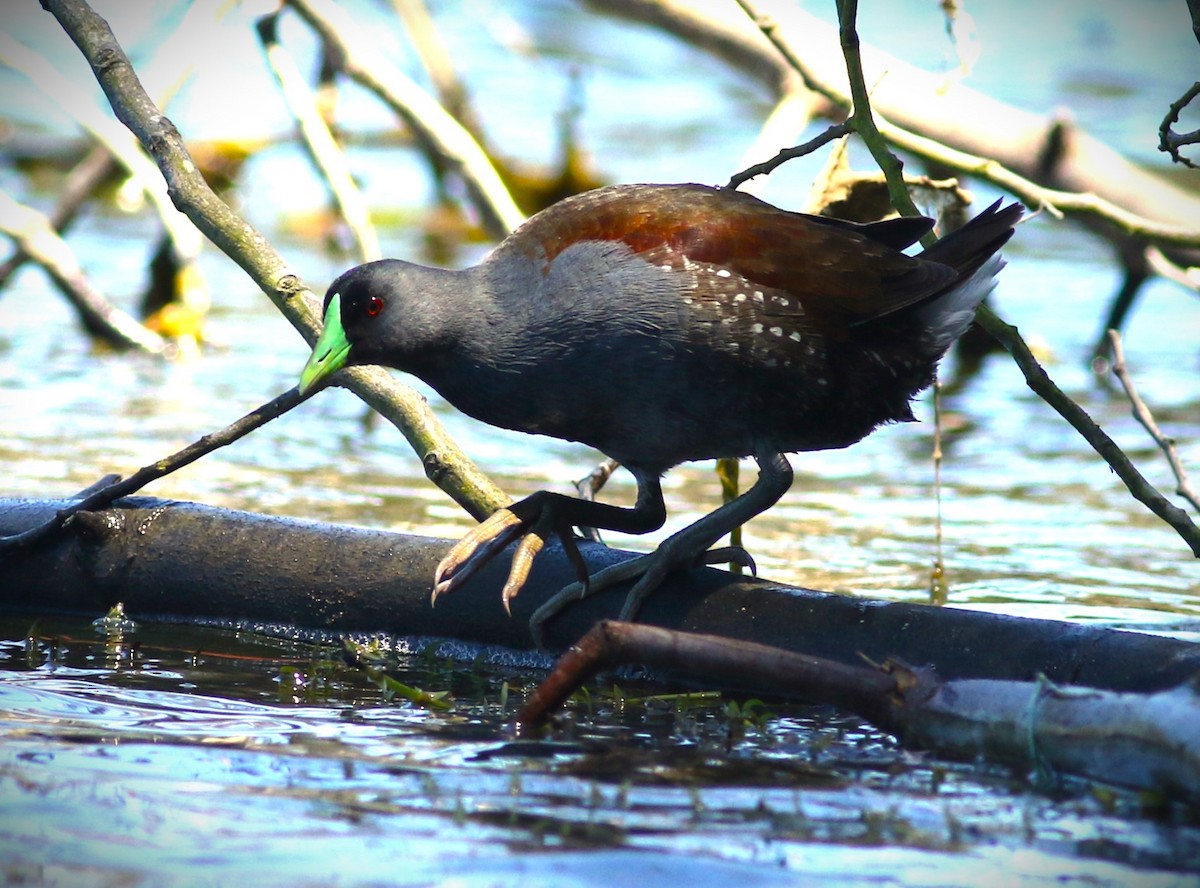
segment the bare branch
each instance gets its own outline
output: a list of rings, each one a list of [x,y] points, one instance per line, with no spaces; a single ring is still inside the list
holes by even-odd
[[[787,161],[809,154],[832,141],[846,136],[855,131],[849,121],[829,127],[811,140],[791,148],[780,150],[774,158],[754,165],[735,174],[724,187],[734,189],[738,188],[747,181],[761,175],[766,175]]]
[[[175,471],[222,447],[229,445],[301,403],[309,396],[301,396],[297,386],[220,430],[204,436],[176,453],[143,467],[127,479],[112,475],[81,492],[80,497],[68,507],[59,511],[50,520],[17,534],[0,538],[0,559],[15,551],[29,546],[66,527],[76,514],[83,511],[94,511],[106,508],[119,498],[133,494],[151,482]]]
[[[409,125],[427,154],[460,173],[489,232],[498,239],[504,237],[524,221],[524,215],[516,205],[488,157],[469,132],[430,96],[373,47],[369,41],[359,36],[345,11],[327,0],[289,0],[288,4],[339,54],[342,68],[347,75],[380,98]]]
[[[1168,153],[1172,161],[1193,168],[1200,168],[1197,164],[1180,154],[1179,150],[1183,145],[1200,144],[1200,130],[1182,134],[1175,133],[1173,127],[1178,121],[1182,111],[1200,92],[1200,81],[1197,81],[1177,100],[1170,105],[1167,113],[1160,125],[1159,132],[1160,137],[1159,150]]]
[[[1138,393],[1132,377],[1128,371],[1124,356],[1121,337],[1117,330],[1110,330],[1109,335],[1113,356],[1112,372],[1120,382],[1131,403],[1134,416],[1164,453],[1176,480],[1176,493],[1190,503],[1195,510],[1200,513],[1200,497],[1191,486],[1187,473],[1178,456],[1174,439],[1164,434],[1158,425],[1149,409]]]
[[[1033,355],[1015,328],[1002,320],[986,305],[981,305],[976,316],[977,321],[1007,349],[1022,372],[1029,387],[1068,421],[1117,474],[1133,496],[1179,533],[1196,557],[1200,559],[1200,531],[1185,511],[1171,503],[1143,477],[1120,448],[1091,418],[1081,407],[1065,395],[1052,381]]]
[[[366,200],[354,180],[344,154],[318,110],[316,101],[289,53],[277,40],[278,12],[258,19],[257,29],[270,69],[275,76],[287,105],[300,128],[303,142],[311,160],[324,181],[357,242],[361,261],[366,262],[382,258],[382,253],[376,231],[371,222]]]
[[[55,16],[90,64],[118,118],[130,128],[159,164],[171,198],[202,232],[248,274],[311,345],[316,339],[319,322],[318,306],[307,289],[262,236],[231,209],[206,185],[176,128],[147,95],[126,56],[105,21],[82,0],[43,0],[43,5]],[[361,367],[342,371],[344,384],[398,427],[420,457],[427,476],[473,516],[480,519],[510,501],[457,447],[421,396],[399,383],[383,368]]]
[[[28,78],[39,87],[46,96],[57,104],[95,139],[107,149],[138,183],[155,207],[164,226],[170,236],[177,256],[182,264],[193,263],[203,246],[199,231],[173,205],[163,176],[128,132],[102,111],[82,88],[63,75],[46,60],[8,35],[0,32],[0,60]]]
[[[20,252],[44,268],[56,286],[76,308],[86,329],[92,334],[116,348],[134,348],[152,354],[162,354],[171,347],[165,339],[110,303],[93,287],[81,268],[73,250],[55,231],[46,216],[31,207],[20,204],[6,192],[0,190],[0,229],[13,240]]]
[[[99,186],[115,168],[115,162],[110,152],[101,145],[95,145],[76,165],[66,177],[65,181],[58,189],[57,203],[46,218],[50,228],[61,236],[73,222],[79,211]],[[0,267],[0,288],[4,287],[12,276],[30,257],[18,244],[18,248]]]
[[[915,669],[893,659],[879,666],[857,666],[739,639],[603,620],[560,657],[553,670],[517,714],[518,729],[528,730],[541,723],[600,670],[637,664],[725,684],[733,683],[757,693],[780,693],[850,710],[896,736],[902,744],[946,754],[1010,763],[1041,771],[1069,773],[1105,782],[1168,793],[1175,797],[1200,800],[1200,742],[1194,726],[1200,714],[1200,699],[1189,683],[1150,694],[1117,693],[1097,688],[1058,686],[1048,680],[941,679],[932,668]]]
[[[1096,139],[1057,120],[1048,124],[1039,116],[1008,106],[957,83],[951,89],[940,79],[875,49],[863,53],[872,73],[887,72],[871,89],[876,127],[890,144],[928,161],[989,182],[1019,198],[1026,205],[1058,216],[1069,212],[1084,221],[1103,223],[1106,237],[1118,232],[1164,246],[1200,247],[1200,229],[1196,229],[1197,201],[1191,193],[1139,168]],[[651,22],[734,61],[744,69],[768,79],[776,89],[782,77],[763,55],[805,60],[797,69],[806,85],[843,109],[852,105],[849,85],[840,78],[845,70],[844,53],[838,72],[831,54],[825,47],[833,33],[829,25],[796,6],[787,6],[785,26],[773,22],[768,41],[753,42],[724,14],[705,15],[679,0],[605,0],[604,11]],[[1062,148],[1047,167],[1031,159],[1055,133],[1064,137]],[[980,125],[964,129],[961,121],[972,113]],[[761,3],[744,3],[758,20]],[[994,148],[997,157],[986,157],[980,152]]]

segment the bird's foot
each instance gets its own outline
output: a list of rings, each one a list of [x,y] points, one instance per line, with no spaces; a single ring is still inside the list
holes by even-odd
[[[715,549],[703,548],[698,552],[688,545],[692,541],[681,535],[667,539],[653,552],[605,568],[584,582],[571,583],[536,609],[530,619],[530,631],[537,647],[545,650],[544,637],[546,623],[571,604],[600,591],[636,578],[636,582],[628,592],[617,619],[627,621],[635,618],[646,598],[674,571],[715,564],[738,564],[756,574],[756,565],[751,555],[740,546],[728,546]]]
[[[435,570],[431,606],[441,596],[458,589],[499,552],[516,539],[520,539],[512,557],[510,571],[501,593],[503,607],[511,615],[511,600],[515,598],[527,580],[535,558],[551,534],[557,534],[581,581],[572,585],[588,587],[587,569],[570,532],[570,526],[559,521],[551,500],[537,493],[509,507],[499,509],[467,534],[447,552]]]

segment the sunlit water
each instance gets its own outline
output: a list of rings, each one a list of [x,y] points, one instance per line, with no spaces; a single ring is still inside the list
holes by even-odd
[[[797,871],[844,884],[986,884],[990,878],[1180,885],[1179,869],[1200,858],[1195,829],[1146,816],[1132,799],[1037,793],[1025,779],[900,753],[886,736],[826,710],[774,705],[763,724],[740,728],[719,702],[620,706],[598,688],[595,707],[579,706],[549,746],[511,746],[503,683],[514,701],[541,673],[484,671],[465,676],[449,664],[409,663],[411,682],[455,694],[449,715],[390,700],[358,673],[323,662],[309,645],[150,625],[115,641],[78,622],[5,621],[0,668],[0,856],[6,876],[63,884],[621,884],[659,877],[791,884]],[[1200,640],[1200,570],[1180,538],[1137,504],[1078,436],[1031,393],[1010,361],[998,355],[942,404],[952,421],[941,485],[942,550],[952,605],[1134,628]],[[308,349],[236,268],[212,251],[204,260],[215,300],[208,333],[223,346],[181,364],[96,352],[40,273],[26,268],[0,298],[0,451],[7,495],[62,496],[111,471],[127,473],[234,419],[294,384]],[[917,404],[922,423],[886,428],[850,450],[797,456],[793,491],[745,531],[762,575],[807,586],[894,599],[925,601],[937,552],[931,402]],[[756,88],[656,35],[550,4],[519,18],[535,39],[558,47],[585,70],[584,140],[613,180],[724,180],[765,110]],[[428,482],[400,436],[341,390],[327,392],[252,436],[152,486],[147,493],[235,508],[453,537],[470,520]],[[1020,229],[996,294],[996,309],[1038,346],[1050,371],[1168,495],[1175,482],[1123,397],[1094,380],[1084,360],[1119,277],[1104,245],[1076,229],[1036,220]],[[982,89],[1035,109],[1068,104],[1083,125],[1149,163],[1160,110],[1185,88],[1186,26],[1153,29],[1156,64],[1141,64],[1128,21],[1079,11],[1062,24],[1067,57],[1031,56],[1019,66],[986,54],[971,80]],[[1149,284],[1126,330],[1126,353],[1140,390],[1194,475],[1200,475],[1200,300],[1162,281]],[[537,160],[550,158],[551,115],[565,97],[567,61],[528,61],[496,47],[503,19],[476,16],[449,38],[472,50],[467,75],[499,144]],[[251,159],[238,192],[244,210],[317,290],[348,264],[290,231],[289,220],[324,200],[299,151],[284,144]],[[544,487],[567,490],[599,457],[576,445],[494,431],[456,414],[427,392],[455,439],[514,497]],[[157,230],[143,217],[94,208],[77,226],[71,241],[98,287],[124,306],[133,304]],[[360,148],[353,156],[375,206],[410,210],[427,196],[424,169],[395,150]],[[664,483],[671,520],[659,535],[609,541],[641,549],[714,507],[720,492],[710,464],[677,468]],[[903,55],[905,44],[938,46],[922,63],[938,67],[945,48],[937,19],[877,23],[864,13],[864,35]],[[797,164],[762,190],[781,205],[800,204],[814,168]],[[978,12],[980,31],[1000,52],[1019,52],[1011,23]],[[43,208],[53,201],[2,162],[0,184]],[[389,255],[418,255],[418,239],[407,225],[382,231]],[[379,108],[352,94],[346,114],[379,130],[392,124]],[[287,127],[271,96],[252,92],[277,128]],[[633,484],[618,474],[605,495],[629,502]],[[213,121],[190,111],[196,131],[212,136]]]

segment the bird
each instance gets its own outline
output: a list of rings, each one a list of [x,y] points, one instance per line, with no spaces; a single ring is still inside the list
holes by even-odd
[[[489,560],[517,540],[501,597],[505,608],[524,585],[535,557],[551,535],[560,537],[581,578],[536,609],[530,627],[538,639],[547,621],[578,597],[633,579],[619,618],[631,619],[651,592],[673,571],[720,560],[752,564],[745,552],[711,548],[726,534],[777,503],[793,482],[788,454],[848,447],[886,423],[912,421],[911,400],[934,380],[938,361],[970,324],[1004,264],[999,251],[1012,235],[1024,208],[999,201],[915,255],[903,252],[932,230],[935,221],[918,215],[862,224],[785,210],[736,189],[696,184],[623,184],[599,188],[564,199],[526,220],[476,266],[451,271],[388,258],[348,269],[330,285],[324,301],[324,327],[301,374],[300,391],[308,395],[346,365],[377,364],[407,372],[428,384],[456,409],[488,425],[587,444],[623,465],[638,483],[632,508],[542,490],[492,514],[450,549],[435,571],[432,601],[459,588]],[[757,462],[758,478],[745,492],[662,541],[653,552],[588,575],[571,533],[574,526],[636,534],[658,530],[667,519],[660,478],[671,468],[696,459],[749,457]]]

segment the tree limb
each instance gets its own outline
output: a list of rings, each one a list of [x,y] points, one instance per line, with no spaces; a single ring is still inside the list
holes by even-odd
[[[320,319],[318,305],[300,280],[261,235],[220,200],[205,183],[173,123],[162,114],[143,89],[132,66],[105,21],[82,0],[43,0],[43,4],[56,18],[87,59],[120,121],[130,128],[158,163],[172,200],[207,237],[243,269],[310,344],[315,342]],[[421,459],[428,477],[478,520],[510,501],[453,443],[422,397],[399,383],[383,369],[362,367],[343,371],[341,382],[397,426]]]
[[[1188,683],[1152,694],[1124,694],[1093,688],[1055,685],[1041,677],[1034,681],[983,679],[941,680],[933,669],[915,669],[893,660],[879,666],[850,665],[798,652],[711,635],[606,620],[599,623],[559,659],[554,668],[517,713],[517,724],[524,731],[539,725],[599,671],[637,664],[722,684],[732,680],[749,693],[780,693],[851,711],[896,736],[903,744],[957,757],[1003,762],[1031,770],[1041,780],[1065,773],[1153,792],[1194,805],[1200,804],[1200,735],[1194,728],[1200,716],[1200,694]]]
[[[372,223],[365,198],[355,182],[344,154],[320,114],[313,94],[304,81],[290,54],[278,41],[277,32],[279,12],[259,18],[256,28],[270,68],[275,77],[285,101],[300,129],[303,144],[315,168],[327,186],[342,216],[357,242],[359,258],[363,263],[383,258],[378,236]]]
[[[342,70],[352,79],[378,96],[409,125],[427,155],[458,171],[467,187],[489,233],[496,239],[504,238],[524,221],[524,215],[516,205],[486,154],[467,130],[436,101],[371,46],[370,42],[357,36],[353,23],[343,10],[328,0],[288,0],[288,5],[298,13],[339,56]]]
[[[20,204],[6,192],[0,190],[0,228],[16,245],[20,254],[38,263],[76,309],[89,333],[112,346],[121,349],[133,348],[151,354],[164,354],[170,347],[168,341],[143,325],[135,318],[112,305],[89,281],[69,244],[59,236],[45,216],[33,208]]]
[[[1110,330],[1109,334],[1114,358],[1112,372],[1118,379],[1131,403],[1133,415],[1163,452],[1176,480],[1176,493],[1190,503],[1195,510],[1200,513],[1200,497],[1192,487],[1186,471],[1180,460],[1175,447],[1175,441],[1162,432],[1149,409],[1138,393],[1131,375],[1127,370],[1120,334],[1115,330]]]

